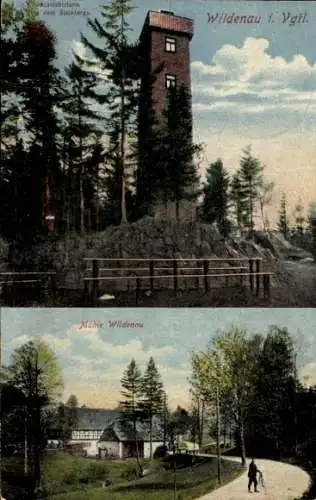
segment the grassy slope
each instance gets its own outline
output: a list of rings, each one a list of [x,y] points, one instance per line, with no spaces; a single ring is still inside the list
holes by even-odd
[[[88,498],[92,500],[106,499],[117,500],[137,500],[145,498],[149,496],[154,499],[169,500],[174,491],[174,475],[173,471],[163,471],[156,462],[156,471],[143,479],[136,481],[126,481],[122,476],[122,468],[134,467],[132,462],[119,462],[115,463],[111,462],[90,462],[92,464],[103,466],[107,471],[107,477],[113,481],[113,486],[106,490],[99,487],[95,487],[95,483],[100,484],[100,481],[93,481],[88,484],[73,484],[73,487],[67,486],[63,482],[59,471],[59,486],[57,483],[56,475],[57,469],[49,471],[52,479],[46,478],[51,483],[49,489],[52,494],[53,484],[55,488],[55,493],[48,496],[51,500],[82,500]],[[196,498],[217,487],[217,467],[216,460],[206,458],[194,466],[181,469],[179,468],[176,473],[176,487],[178,500],[188,500]],[[222,471],[223,483],[227,482],[237,477],[243,471],[238,464],[230,462],[222,461]],[[78,471],[78,463],[70,468]]]

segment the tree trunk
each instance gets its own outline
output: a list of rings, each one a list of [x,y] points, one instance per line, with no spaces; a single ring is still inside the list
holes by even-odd
[[[245,447],[244,428],[244,423],[241,415],[240,417],[240,421],[239,428],[240,438],[241,452],[241,456],[242,466],[245,466],[246,464],[246,451]]]
[[[150,419],[150,460],[152,460],[152,454],[153,456],[152,449],[152,428],[153,424],[152,419],[153,421],[153,417],[151,414]]]
[[[125,118],[124,114],[125,110],[125,99],[124,101],[125,93],[125,72],[124,61],[122,58],[122,70],[121,75],[120,96],[121,100],[120,109],[121,134],[120,139],[120,146],[121,166],[122,170],[121,191],[121,223],[127,223],[126,203],[126,199],[125,172]],[[124,27],[124,18],[123,5],[122,3],[121,20],[121,47],[123,50],[124,39],[123,41]]]
[[[136,449],[136,458],[138,469],[139,469],[140,477],[143,475],[143,470],[142,466],[140,462],[139,451],[139,446],[137,433],[136,420],[134,419],[133,425],[134,429],[134,433]]]
[[[204,425],[204,417],[205,405],[203,400],[202,399],[201,408],[201,415],[200,428],[199,443],[199,447],[201,448],[203,444]]]
[[[220,413],[219,392],[219,388],[217,384],[216,393],[216,410],[217,430],[217,467],[218,479],[218,483],[221,484],[221,466],[220,445]]]

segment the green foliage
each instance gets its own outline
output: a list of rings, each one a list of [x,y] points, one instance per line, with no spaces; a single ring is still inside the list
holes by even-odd
[[[8,371],[11,383],[16,387],[24,392],[27,398],[31,398],[35,395],[48,401],[53,400],[59,395],[59,391],[62,386],[62,378],[55,354],[43,341],[31,341],[15,350],[12,356],[12,361],[8,367]]]
[[[64,484],[64,474],[68,475],[70,470],[82,470],[84,477],[87,472],[83,472],[90,461],[83,459],[75,459],[65,460],[60,457],[54,466],[53,460],[48,460],[45,469],[49,475],[49,484],[46,480],[46,487],[48,487],[48,498],[52,497],[56,500],[67,500],[88,498],[92,500],[98,500],[102,498],[114,500],[138,500],[149,497],[158,500],[169,500],[174,490],[174,474],[173,470],[163,472],[160,467],[153,467],[153,473],[138,481],[129,480],[128,476],[122,479],[122,475],[129,476],[128,471],[133,468],[133,464],[128,461],[100,463],[92,462],[94,467],[99,464],[105,471],[104,478],[112,480],[112,485],[108,490],[98,487],[98,482],[91,481],[87,484]],[[177,495],[186,500],[191,500],[211,491],[217,487],[216,461],[214,459],[202,458],[192,467],[179,468],[176,472]],[[239,476],[242,471],[238,464],[224,460],[222,464],[223,484]],[[76,477],[74,471],[72,477]]]
[[[159,179],[159,186],[158,190],[160,199],[166,203],[169,201],[175,201],[177,208],[177,219],[179,215],[179,202],[183,199],[194,200],[197,196],[198,176],[196,167],[194,163],[195,157],[201,150],[201,146],[193,144],[192,137],[192,121],[190,96],[187,90],[183,85],[178,88],[171,88],[169,92],[168,106],[164,113],[165,120],[161,127],[160,133],[161,137],[161,147],[160,149],[161,161],[155,171],[156,178]]]
[[[149,422],[150,444],[150,459],[152,459],[152,439],[153,417],[156,415],[160,415],[163,413],[164,405],[164,398],[165,394],[163,389],[163,385],[160,375],[153,358],[151,357],[147,365],[142,381],[142,397],[141,406],[144,418]]]
[[[300,234],[303,234],[303,229],[305,221],[305,218],[303,214],[304,210],[304,208],[301,201],[299,201],[296,205],[294,209],[294,218],[296,229]]]
[[[287,201],[286,194],[282,192],[281,204],[280,202],[279,218],[277,226],[278,230],[283,234],[284,238],[287,238],[288,234],[289,224],[287,212]]]
[[[250,230],[254,230],[254,218],[256,206],[255,205],[258,200],[259,194],[259,190],[262,185],[263,179],[262,175],[263,167],[259,159],[253,156],[251,150],[251,146],[249,146],[243,151],[243,155],[240,161],[240,165],[239,174],[245,203],[246,201],[245,210],[246,224]]]
[[[219,159],[210,165],[206,172],[206,182],[203,189],[204,197],[202,207],[203,219],[210,223],[217,222],[220,232],[226,237],[229,233],[228,209],[229,203],[229,196],[228,192],[229,184],[229,177],[228,172],[224,169],[222,161]]]
[[[246,197],[243,188],[242,183],[240,178],[240,174],[237,170],[237,172],[233,177],[231,181],[230,190],[230,198],[232,202],[233,207],[233,211],[236,224],[239,231],[243,228],[246,223],[247,205]]]

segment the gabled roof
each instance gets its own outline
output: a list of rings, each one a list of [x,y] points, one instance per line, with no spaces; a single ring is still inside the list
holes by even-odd
[[[84,408],[78,408],[78,425],[76,426],[76,430],[102,430],[120,416],[120,412],[113,410],[94,409]]]
[[[76,411],[78,418],[78,422],[73,430],[85,430],[90,431],[97,430],[101,431],[113,422],[117,418],[120,416],[120,412],[114,410],[98,409],[94,409],[83,407],[79,407]],[[50,429],[54,429],[58,428],[58,423],[57,419],[50,424]]]
[[[135,437],[132,423],[124,421],[121,419],[117,419],[105,428],[103,433],[100,438],[100,441],[108,441],[108,436],[114,433],[119,441],[134,441]],[[140,441],[150,441],[150,435],[148,422],[137,422],[136,426],[137,434],[137,439]],[[163,428],[161,422],[158,418],[154,418],[153,423],[152,436],[152,440],[157,442],[163,441]]]

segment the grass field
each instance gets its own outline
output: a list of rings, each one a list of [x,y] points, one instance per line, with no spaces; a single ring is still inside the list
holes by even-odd
[[[143,466],[151,472],[142,479],[135,479],[136,461],[131,459],[123,461],[100,461],[68,456],[52,456],[46,458],[43,473],[43,484],[47,498],[53,500],[97,500],[101,499],[122,500],[140,500],[149,497],[158,500],[169,500],[173,498],[179,500],[190,500],[198,497],[218,486],[217,477],[217,464],[214,458],[198,458],[197,462],[190,466],[179,465],[176,470],[165,470],[161,461],[155,461],[150,464],[144,461]],[[223,484],[237,477],[243,470],[238,464],[222,460],[222,480]],[[104,480],[111,481],[111,486],[105,489],[100,486]],[[9,500],[17,497],[9,494],[5,497]]]

